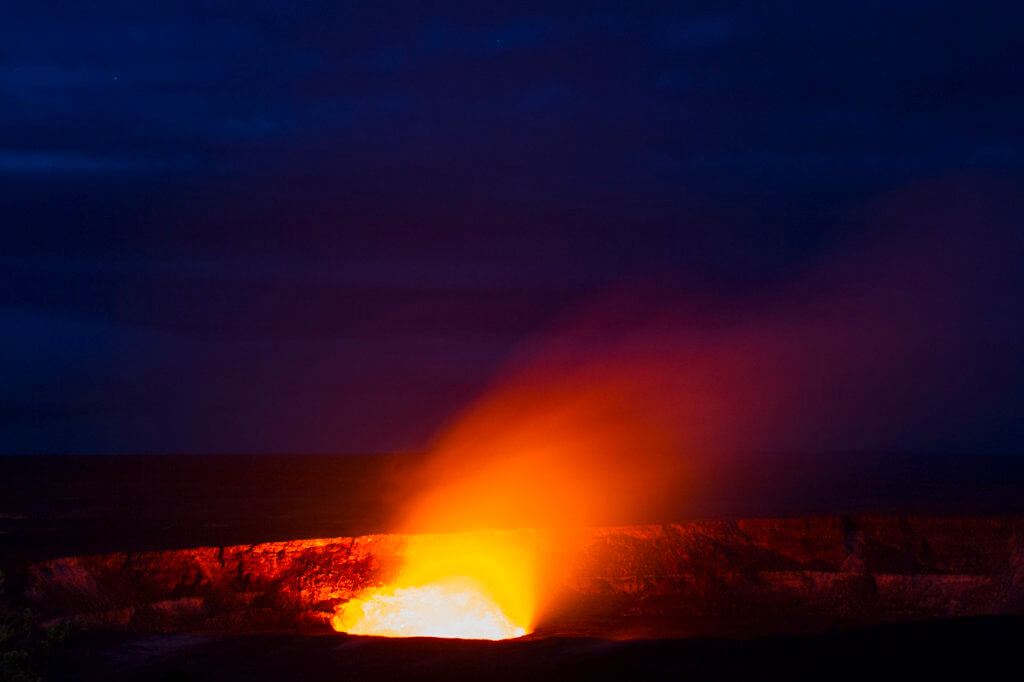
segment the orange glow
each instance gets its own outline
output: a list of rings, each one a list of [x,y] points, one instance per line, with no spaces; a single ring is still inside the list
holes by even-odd
[[[403,530],[432,535],[411,535],[405,563],[396,577],[339,606],[331,624],[337,630],[351,633],[393,636],[435,636],[491,639],[513,637],[532,632],[536,619],[560,600],[558,587],[572,568],[560,564],[537,567],[530,531],[502,531],[493,529],[580,527],[641,520],[658,515],[658,506],[678,494],[682,470],[677,426],[665,417],[663,389],[664,365],[629,345],[593,356],[586,353],[544,353],[535,362],[508,377],[439,434],[425,463],[409,478],[413,488],[401,513]]]
[[[823,452],[872,447],[871,432],[903,433],[906,406],[921,405],[919,416],[946,414],[939,385],[955,387],[963,377],[946,370],[977,321],[974,311],[989,280],[990,263],[1011,263],[979,246],[1003,239],[963,241],[962,229],[935,232],[929,221],[926,234],[916,230],[897,240],[855,245],[801,278],[777,284],[742,301],[683,299],[647,286],[602,300],[553,331],[533,336],[533,345],[516,355],[494,386],[437,435],[421,465],[397,478],[404,506],[397,511],[402,532],[462,532],[501,528],[563,528],[659,522],[685,515],[715,481],[725,495],[702,503],[744,508],[768,483],[751,474],[752,452]],[[480,594],[492,599],[509,620],[526,631],[560,607],[560,587],[573,579],[574,568],[546,553],[536,575],[499,559],[506,546],[443,547],[430,537],[394,581],[350,604],[349,615],[361,607],[365,624],[380,611],[409,612],[409,619],[447,621],[460,604],[476,603]],[[780,466],[774,495],[812,485]],[[359,627],[343,610],[335,627]],[[426,607],[447,593],[450,605]],[[960,339],[950,346],[934,346],[942,339]],[[897,213],[917,219],[917,209]],[[926,216],[938,215],[926,204]]]
[[[522,636],[531,630],[535,604],[533,555],[522,541],[507,534],[491,533],[460,533],[447,535],[422,535],[409,537],[404,564],[395,579],[382,586],[370,589],[338,607],[331,623],[335,630],[346,633],[396,637],[421,636],[495,640]]]
[[[663,367],[646,365],[630,356],[598,367],[583,367],[541,375],[521,375],[501,386],[470,409],[439,437],[417,481],[417,491],[409,500],[404,521],[406,529],[429,532],[522,527],[573,527],[617,524],[655,519],[664,500],[679,493],[683,470],[678,426],[663,417],[659,380]]]

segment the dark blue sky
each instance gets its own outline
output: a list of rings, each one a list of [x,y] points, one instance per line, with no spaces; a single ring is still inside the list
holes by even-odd
[[[814,268],[846,243],[886,226],[869,208],[893,192],[950,177],[969,177],[981,191],[961,230],[992,219],[992,235],[1014,237],[1024,166],[1023,8],[1015,2],[697,3],[249,3],[15,2],[0,25],[0,353],[0,452],[378,451],[419,448],[440,423],[479,391],[511,352],[598,292],[638,278],[667,278],[702,310],[740,307]],[[953,396],[980,406],[976,415],[936,436],[921,432],[870,439],[871,446],[1016,452],[1023,390],[1013,336],[1020,328],[980,317],[1004,350],[1005,382],[992,393]],[[994,284],[1004,300],[1017,300],[1019,278]]]

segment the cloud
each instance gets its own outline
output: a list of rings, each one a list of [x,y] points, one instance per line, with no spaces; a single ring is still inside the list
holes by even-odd
[[[0,388],[0,454],[59,452],[284,452],[367,451],[413,448],[508,350],[508,340],[449,336],[378,339],[338,338],[281,342],[272,338],[198,339],[186,335],[37,309],[0,307],[0,348],[8,370]]]
[[[165,162],[91,155],[71,152],[21,151],[0,150],[0,173],[46,174],[65,173],[121,173],[159,170],[169,167]]]
[[[525,19],[488,26],[477,26],[458,23],[440,23],[427,27],[419,34],[416,43],[420,48],[428,52],[453,55],[466,54],[477,54],[490,55],[515,50],[534,48],[550,38],[552,31],[549,22],[537,19]]]
[[[667,48],[675,50],[702,50],[722,46],[733,42],[742,36],[741,24],[736,17],[720,15],[684,19],[680,21],[670,23],[667,27],[658,27],[657,32],[660,44]]]

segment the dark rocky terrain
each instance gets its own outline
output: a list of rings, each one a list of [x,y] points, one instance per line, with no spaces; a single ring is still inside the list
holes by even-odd
[[[1014,679],[1020,666],[1020,644],[1024,639],[1024,616],[988,616],[897,624],[840,633],[747,639],[715,638],[609,640],[551,637],[494,642],[416,638],[396,639],[345,636],[137,634],[106,631],[86,633],[75,639],[63,657],[44,670],[46,678],[87,682],[116,680],[197,681],[243,680],[250,682],[290,680],[417,680],[474,681],[607,680],[617,682],[644,680],[699,680],[822,679],[948,679],[999,680]]]

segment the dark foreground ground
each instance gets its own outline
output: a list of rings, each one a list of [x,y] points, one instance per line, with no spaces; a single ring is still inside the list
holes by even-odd
[[[510,680],[534,682],[541,680],[630,680],[895,679],[1019,679],[1024,641],[1024,616],[994,616],[893,625],[846,633],[799,637],[744,639],[608,640],[546,638],[491,642],[427,639],[392,639],[330,635],[312,636],[290,635],[199,636],[187,634],[137,635],[103,632],[80,635],[44,673],[50,679],[85,681],[114,680],[276,681],[281,680]]]

